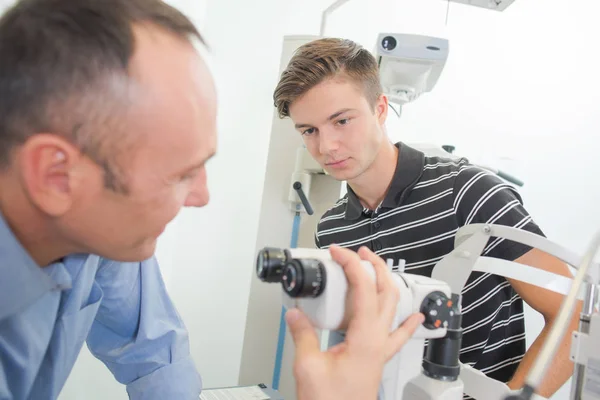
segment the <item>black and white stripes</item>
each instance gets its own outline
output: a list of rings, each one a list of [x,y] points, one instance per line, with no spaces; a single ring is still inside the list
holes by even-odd
[[[519,194],[509,185],[493,174],[471,165],[464,159],[455,160],[429,157],[399,142],[399,155],[397,167],[389,192],[379,208],[373,212],[364,212],[360,202],[350,186],[347,194],[322,216],[315,237],[316,246],[323,248],[335,244],[356,250],[365,245],[386,260],[392,258],[396,266],[401,258],[406,260],[405,272],[429,276],[435,264],[454,248],[454,235],[461,226],[472,223],[493,223],[516,227],[539,234],[543,234],[524,208]],[[523,311],[523,302],[506,279],[495,275],[474,272],[463,289],[463,324],[464,334],[460,360],[500,381],[508,382],[526,351]],[[491,237],[483,255],[510,260],[515,260],[530,250],[527,246]],[[415,168],[415,160],[420,163],[420,168]]]

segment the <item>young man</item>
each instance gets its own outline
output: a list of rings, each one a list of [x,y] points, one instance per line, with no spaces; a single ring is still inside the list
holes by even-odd
[[[495,176],[472,166],[464,159],[457,161],[427,156],[403,143],[392,144],[384,131],[389,103],[380,86],[377,61],[369,52],[350,40],[327,38],[313,41],[298,49],[287,66],[274,93],[274,98],[280,117],[292,119],[308,150],[329,175],[340,181],[347,181],[347,194],[321,217],[315,237],[317,247],[328,248],[333,244],[352,249],[365,245],[383,258],[406,259],[406,272],[429,276],[435,264],[454,248],[454,237],[459,227],[472,223],[491,223],[508,225],[536,233],[543,234],[525,209],[518,192]],[[463,292],[463,338],[460,360],[515,389],[520,388],[536,354],[539,350],[557,313],[562,297],[523,283],[488,274],[473,272]],[[567,275],[568,267],[546,254],[519,244],[492,238],[485,251],[485,255],[510,260]],[[572,375],[572,364],[569,360],[569,339],[567,334],[540,394],[547,396],[553,393]],[[523,300],[544,316],[547,325],[526,354]],[[572,320],[575,329],[577,321],[576,314]]]
[[[84,342],[126,388],[131,399],[198,399],[202,384],[189,351],[189,336],[165,289],[154,254],[157,238],[182,207],[201,207],[208,203],[205,163],[216,151],[216,98],[213,79],[192,42],[202,37],[186,17],[159,0],[22,0],[0,18],[0,399],[57,399]],[[287,316],[297,349],[295,371],[300,399],[345,399],[358,392],[360,398],[375,398],[384,361],[400,348],[422,320],[416,315],[406,326],[390,334],[389,329],[398,296],[382,260],[365,249],[359,255],[345,249],[332,249],[332,256],[344,267],[358,303],[352,326],[352,337],[336,351],[321,354],[315,332],[305,316],[293,309]],[[359,257],[373,261],[378,271],[377,283],[365,278]],[[365,364],[373,371],[361,371]]]

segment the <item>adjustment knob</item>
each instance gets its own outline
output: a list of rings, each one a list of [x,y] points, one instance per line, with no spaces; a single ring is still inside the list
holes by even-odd
[[[423,300],[420,311],[425,317],[423,324],[427,329],[447,328],[451,318],[454,314],[453,305],[454,307],[453,301],[446,296],[443,292],[432,292]]]

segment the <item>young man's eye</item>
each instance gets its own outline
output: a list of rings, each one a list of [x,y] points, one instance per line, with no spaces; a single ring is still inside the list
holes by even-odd
[[[347,125],[350,121],[350,119],[348,118],[344,118],[346,119],[342,119],[337,122],[340,125]]]
[[[314,133],[315,129],[314,128],[310,128],[305,130],[301,133],[304,135],[309,135],[313,133]]]

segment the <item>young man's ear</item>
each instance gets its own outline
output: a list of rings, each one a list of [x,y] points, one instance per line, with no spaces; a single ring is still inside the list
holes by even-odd
[[[388,106],[389,106],[387,97],[385,94],[381,94],[378,99],[376,105],[376,114],[380,124],[382,125],[385,124],[387,118],[388,112]]]
[[[74,178],[74,173],[81,160],[81,154],[74,146],[64,139],[56,135],[48,134],[37,134],[29,138],[19,151],[18,161],[19,173],[26,192],[31,201],[44,213],[51,216],[59,216],[68,211],[73,201],[73,185],[78,180]]]

